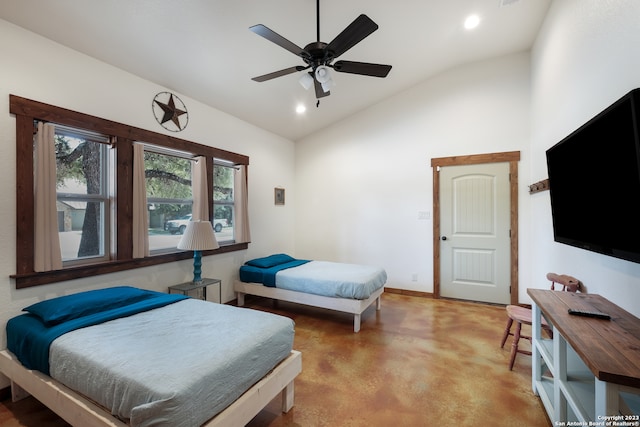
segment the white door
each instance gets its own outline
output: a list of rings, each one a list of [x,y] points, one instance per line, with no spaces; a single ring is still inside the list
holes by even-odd
[[[441,296],[460,299],[505,304],[510,304],[510,199],[509,162],[471,165],[441,167],[440,172],[440,218]]]

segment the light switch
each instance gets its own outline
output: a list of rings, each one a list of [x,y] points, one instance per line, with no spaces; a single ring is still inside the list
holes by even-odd
[[[418,214],[418,220],[429,220],[430,218],[430,212],[428,211],[419,211]]]

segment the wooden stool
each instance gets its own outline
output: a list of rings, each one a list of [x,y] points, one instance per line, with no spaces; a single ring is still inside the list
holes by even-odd
[[[532,321],[532,312],[530,309],[514,305],[508,305],[506,309],[508,320],[501,343],[501,347],[502,349],[509,335],[514,336],[512,346],[509,365],[509,371],[513,368],[515,361],[516,354],[519,353],[531,355],[531,351],[519,349],[518,347],[520,338],[524,338],[531,342],[531,336],[523,335],[521,333],[522,324],[531,325]],[[551,329],[544,319],[542,317],[542,328],[551,334]],[[516,323],[515,332],[511,333],[511,328],[515,320]]]
[[[523,350],[518,348],[520,338],[524,338],[532,342],[532,337],[521,334],[522,324],[531,325],[532,321],[532,313],[531,309],[515,305],[508,305],[506,308],[508,319],[501,343],[502,349],[509,335],[514,336],[512,346],[509,365],[511,371],[515,362],[516,353],[531,355],[531,351]],[[555,283],[562,284],[562,291],[575,292],[581,289],[581,282],[572,276],[549,273],[545,276],[551,281],[551,290],[555,290]],[[542,316],[541,325],[542,329],[552,336],[552,328],[547,324],[546,320]],[[515,333],[510,332],[514,321],[516,322]]]

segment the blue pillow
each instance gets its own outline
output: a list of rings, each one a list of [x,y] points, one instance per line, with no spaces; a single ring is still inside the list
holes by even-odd
[[[261,268],[269,268],[285,263],[296,260],[290,256],[286,254],[275,254],[266,257],[253,259],[246,262],[247,263],[244,264]]]
[[[39,317],[46,326],[54,326],[63,322],[112,309],[129,305],[152,297],[158,294],[158,292],[140,289],[128,286],[117,287],[95,290],[59,297],[39,302],[25,308],[22,310]]]

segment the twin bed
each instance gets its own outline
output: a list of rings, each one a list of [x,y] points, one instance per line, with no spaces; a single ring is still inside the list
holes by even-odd
[[[275,254],[269,256],[248,261],[239,270],[240,280],[236,280],[234,284],[239,306],[244,306],[244,296],[248,294],[345,312],[354,315],[354,332],[359,332],[361,325],[361,314],[375,302],[377,311],[381,305],[380,300],[387,277],[385,269],[364,265],[295,259],[286,254]]]
[[[283,399],[283,412],[293,407],[293,381],[301,370],[301,354],[293,349],[294,324],[291,319],[273,314],[129,287],[116,287],[71,295],[41,302],[25,309],[28,313],[10,319],[7,325],[7,350],[0,351],[0,372],[11,380],[14,398],[30,393],[74,426],[188,426],[245,425],[280,392]]]
[[[0,372],[10,380],[13,400],[32,395],[72,425],[80,427],[212,426],[244,426],[276,396],[282,394],[282,412],[288,412],[294,404],[294,378],[301,372],[301,353],[293,349],[294,323],[290,318],[270,313],[192,299],[182,295],[168,294],[125,286],[118,286],[49,299],[25,308],[26,313],[10,319],[7,324],[7,349],[0,351]],[[359,332],[361,313],[375,302],[378,310],[386,279],[385,270],[368,266],[293,259],[283,253],[248,261],[240,270],[240,280],[233,283],[241,307],[244,303],[244,294],[250,294],[341,311],[354,314],[354,331]]]

